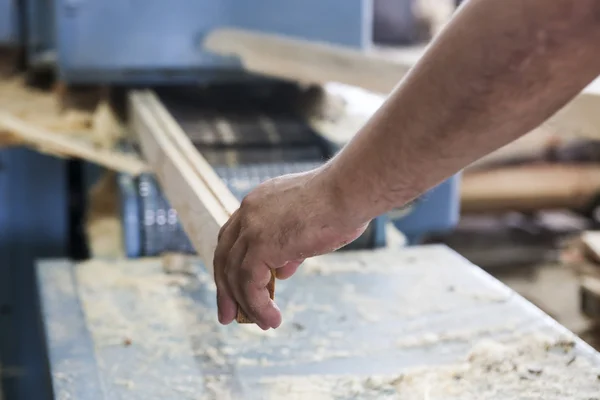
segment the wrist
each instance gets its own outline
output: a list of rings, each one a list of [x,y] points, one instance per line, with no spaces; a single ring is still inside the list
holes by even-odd
[[[357,182],[353,180],[353,175],[346,172],[334,162],[330,162],[319,168],[316,172],[314,179],[317,194],[322,197],[328,205],[329,212],[336,225],[343,230],[354,230],[364,226],[377,215],[372,215],[372,203],[363,187]]]

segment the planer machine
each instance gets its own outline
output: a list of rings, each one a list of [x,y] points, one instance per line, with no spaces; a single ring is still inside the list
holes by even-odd
[[[0,217],[22,216],[28,227],[20,231],[39,238],[45,249],[15,247],[6,259],[0,287],[20,287],[11,328],[0,333],[0,356],[4,389],[10,399],[250,399],[307,398],[324,393],[333,399],[393,398],[395,388],[368,380],[373,376],[400,376],[415,367],[436,368],[463,360],[473,343],[486,338],[509,342],[532,331],[558,337],[570,333],[539,310],[445,246],[418,246],[419,239],[428,233],[452,228],[458,219],[458,176],[453,177],[405,208],[376,218],[362,237],[342,250],[320,258],[289,281],[277,285],[277,299],[286,320],[278,331],[263,333],[251,325],[219,326],[215,320],[214,286],[205,266],[193,256],[194,248],[154,174],[118,176],[123,231],[127,259],[90,259],[82,262],[69,255],[69,215],[63,210],[77,208],[66,174],[80,178],[83,172],[66,168],[63,160],[52,160],[17,149],[2,154],[11,175],[0,174],[0,188],[17,182]],[[16,42],[25,48],[29,74],[50,68],[65,85],[109,85],[125,88],[149,88],[238,200],[267,178],[314,168],[333,156],[343,146],[307,123],[296,102],[306,89],[298,83],[248,73],[237,57],[216,55],[201,48],[203,39],[212,29],[229,26],[361,50],[372,46],[373,10],[369,0],[258,0],[144,2],[108,0],[23,0],[15,10]],[[575,337],[569,355],[600,366],[600,355]],[[35,188],[25,186],[34,165],[45,180]],[[406,247],[392,239],[394,230],[404,234],[412,246]],[[141,152],[133,139],[122,144],[123,151]],[[8,307],[0,308],[0,323],[5,323]],[[27,252],[28,257],[14,257],[15,251]],[[188,256],[156,257],[175,252]],[[0,0],[0,7],[15,3]]]

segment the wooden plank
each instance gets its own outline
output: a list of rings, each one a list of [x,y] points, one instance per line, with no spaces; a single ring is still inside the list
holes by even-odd
[[[379,93],[387,94],[396,86],[414,64],[412,59],[405,62],[397,58],[392,59],[381,55],[330,44],[290,38],[279,35],[261,33],[247,30],[224,28],[211,31],[204,40],[204,49],[223,56],[237,56],[248,71],[278,78],[312,84],[323,84],[329,82],[338,82],[360,87]]]
[[[560,208],[581,208],[587,206],[600,190],[600,167],[595,165],[572,165],[546,164],[544,165],[529,165],[488,170],[470,172],[463,175],[461,186],[461,208],[463,212],[499,212],[510,211],[533,211],[541,209]]]
[[[105,167],[109,169],[135,175],[148,171],[147,165],[136,157],[109,150],[99,149],[87,143],[32,125],[8,113],[0,111],[0,143],[6,143],[30,146],[42,152],[61,157],[69,157],[80,158]]]
[[[181,127],[160,101],[154,92],[148,91],[145,96],[148,106],[154,115],[162,121],[167,128],[165,132],[169,137],[180,152],[188,160],[190,164],[229,215],[233,214],[240,206],[239,202],[203,156],[199,153]]]
[[[595,263],[600,263],[600,231],[585,231],[581,236],[581,238],[585,255],[589,256]]]
[[[236,29],[220,28],[209,33],[205,39],[204,46],[207,50],[223,56],[237,56],[248,71],[255,73],[304,83],[321,84],[336,82],[358,87],[377,93],[386,94],[390,93],[413,66],[417,64],[425,49],[416,55],[393,57],[381,51],[359,51],[329,44],[312,42],[276,35]],[[599,77],[570,102],[544,123],[540,127],[552,133],[600,140],[600,79]],[[361,127],[370,116],[360,116],[352,125]]]
[[[549,119],[544,125],[545,126],[555,132],[564,133],[574,133],[579,137],[600,140],[600,77],[587,86],[583,91],[564,107]]]
[[[236,200],[226,187],[220,187],[214,178],[219,179],[206,161],[195,149],[181,128],[176,129],[175,121],[165,122],[167,110],[156,110],[156,104],[152,105],[157,99],[152,97],[149,91],[139,92],[131,93],[130,99],[133,130],[138,134],[143,153],[152,166],[164,192],[178,214],[183,227],[202,261],[211,274],[214,274],[213,259],[219,230],[239,206]],[[240,309],[236,320],[240,323],[253,323]],[[268,287],[271,297],[274,298],[275,278],[273,273]]]

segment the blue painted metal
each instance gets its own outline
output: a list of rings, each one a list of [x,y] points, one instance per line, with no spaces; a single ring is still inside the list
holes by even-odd
[[[0,46],[14,46],[19,44],[20,35],[19,34],[19,24],[17,0],[0,0]]]
[[[191,254],[195,253],[192,244],[182,228],[176,212],[169,204],[154,176],[150,174],[144,174],[135,179],[126,175],[120,176],[121,217],[123,222],[124,244],[127,256],[131,258],[161,255],[165,252],[177,252]],[[322,164],[317,162],[289,162],[274,164],[258,164],[232,167],[228,166],[216,166],[215,170],[238,200],[242,200],[251,190],[266,180],[280,175],[306,171]],[[387,217],[383,216],[374,220],[370,225],[368,230],[356,241],[346,247],[346,249],[367,249],[383,247],[386,243],[385,226],[387,222]]]
[[[119,174],[118,181],[121,210],[121,220],[123,228],[124,242],[124,246],[127,257],[132,258],[141,257],[143,253],[142,232],[140,228],[140,222],[142,216],[140,202],[136,185],[136,180],[131,176],[127,174]]]
[[[317,41],[323,41],[358,48],[364,48],[372,44],[372,28],[373,8],[371,0],[291,0],[284,1],[276,0],[231,0],[231,5],[234,23],[238,27],[268,32],[272,32],[294,37]]]
[[[45,342],[52,344],[48,348],[48,361],[51,368],[51,380],[53,399],[77,399],[104,398],[104,393],[92,340],[78,294],[77,284],[72,262],[65,260],[53,260],[48,259],[37,264],[37,287],[41,301],[40,308],[41,312],[40,316]],[[59,321],[56,323],[47,323],[50,321]]]
[[[86,361],[97,364],[70,371],[58,385],[67,390],[60,399],[102,400],[143,399],[221,398],[209,394],[220,393],[224,399],[263,399],[274,393],[258,382],[284,382],[291,377],[349,377],[364,380],[370,376],[398,376],[416,368],[434,369],[463,362],[474,344],[487,339],[510,343],[533,333],[575,341],[573,347],[560,346],[566,372],[568,359],[589,360],[592,368],[600,367],[600,354],[536,307],[484,272],[444,246],[426,246],[421,248],[383,250],[379,252],[338,253],[325,256],[325,260],[346,268],[335,268],[330,274],[299,273],[292,280],[278,282],[276,301],[282,310],[285,321],[274,336],[260,337],[250,334],[240,334],[237,327],[220,327],[217,321],[216,301],[211,276],[201,264],[192,263],[192,273],[171,275],[166,273],[160,260],[92,266],[70,265],[75,282],[68,280],[68,292],[63,285],[67,262],[45,263],[37,270],[46,273],[39,281],[43,302],[76,312],[58,312],[54,307],[45,309],[44,322],[49,331],[57,326],[76,330],[82,334],[67,342],[59,335],[48,335],[53,376],[65,371],[64,366]],[[411,346],[398,346],[429,334],[444,336],[447,332],[467,333],[465,340],[442,340]],[[337,399],[381,399],[394,397],[383,385],[376,391],[360,396],[351,388]],[[98,381],[98,372],[105,388],[90,391],[83,397],[76,394],[86,383]],[[370,308],[366,309],[348,301],[348,295],[369,300]],[[131,335],[131,346],[121,346],[124,321]],[[315,337],[327,339],[320,344],[322,353],[332,355],[315,358]],[[108,269],[121,279],[93,279]],[[424,281],[429,290],[434,282],[440,284],[424,294],[419,287]],[[206,392],[217,383],[222,383],[222,389]],[[358,259],[368,273],[355,268]],[[99,302],[110,312],[97,312]],[[488,296],[465,296],[474,291]],[[419,303],[418,313],[407,312]],[[79,311],[81,307],[88,316],[87,320]],[[344,332],[334,337],[331,332]],[[329,310],[335,310],[335,319]]]
[[[55,20],[53,10],[53,0],[23,0],[25,7],[25,17],[27,26],[26,39],[26,50],[30,68],[49,67],[53,67],[55,62]]]
[[[372,13],[370,0],[292,0],[284,2],[273,0],[175,0],[171,2],[156,0],[87,0],[27,0],[29,28],[28,53],[34,65],[54,62],[62,80],[71,83],[125,82],[130,83],[164,83],[242,79],[249,78],[242,74],[237,59],[214,56],[202,50],[201,42],[207,32],[219,26],[235,26],[358,47],[362,47],[370,43]]]
[[[460,190],[459,190],[461,174],[457,174],[429,191],[416,201],[410,209],[408,213],[400,212],[392,212],[387,214],[396,227],[407,237],[409,244],[417,244],[424,235],[431,233],[437,233],[447,231],[455,227],[458,222],[460,214]]]
[[[37,153],[28,149],[15,148],[0,150],[0,238],[0,355],[4,367],[17,371],[17,375],[4,375],[3,384],[8,399],[46,399],[50,397],[44,368],[46,361],[42,335],[39,323],[37,294],[34,273],[34,261],[40,257],[65,257],[68,253],[68,190],[66,161]]]

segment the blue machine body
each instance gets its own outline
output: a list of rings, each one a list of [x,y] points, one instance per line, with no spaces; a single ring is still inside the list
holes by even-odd
[[[16,0],[0,0],[0,46],[7,46],[11,47],[19,44],[20,37],[18,8]]]
[[[458,222],[460,214],[460,182],[461,174],[457,174],[430,190],[421,197],[407,210],[398,210],[390,212],[388,216],[397,229],[401,231],[407,238],[409,244],[418,244],[424,235],[432,233],[439,233],[447,231],[455,227]]]
[[[20,148],[0,149],[0,357],[0,361],[6,372],[0,375],[7,399],[47,399],[49,394],[44,367],[45,362],[35,282],[34,263],[39,258],[67,257],[69,252],[69,185],[67,177],[67,160],[40,154],[36,151]],[[16,371],[16,375],[9,372]]]
[[[70,83],[136,83],[153,84],[230,79],[241,74],[238,60],[211,55],[202,49],[202,41],[207,32],[218,27],[227,26],[252,29],[361,48],[371,43],[372,20],[371,0],[291,0],[283,2],[278,0],[175,0],[168,2],[157,0],[138,1],[102,0],[28,0],[28,54],[34,64],[54,63],[61,79]]]

